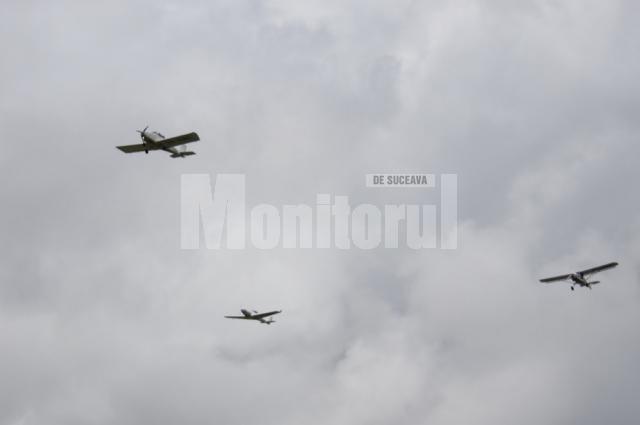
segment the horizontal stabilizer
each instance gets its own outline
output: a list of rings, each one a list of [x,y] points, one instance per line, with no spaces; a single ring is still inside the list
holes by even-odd
[[[195,152],[190,151],[186,151],[184,152],[180,152],[176,154],[172,154],[171,157],[172,158],[184,157],[192,155],[195,155]]]

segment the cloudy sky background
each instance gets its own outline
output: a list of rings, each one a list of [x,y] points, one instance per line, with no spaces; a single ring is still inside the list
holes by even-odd
[[[0,121],[2,194],[0,265],[0,423],[14,425],[103,424],[413,424],[493,423],[628,424],[637,421],[640,389],[640,230],[638,181],[640,88],[640,6],[631,1],[350,1],[221,1],[5,2],[0,19]],[[349,196],[352,203],[435,203],[439,193],[431,189],[365,189],[364,174],[379,172],[457,173],[459,181],[460,250],[422,250],[179,250],[180,175],[191,173],[246,173],[249,204],[314,204],[317,192]],[[166,154],[124,155],[113,146],[137,142],[137,130],[147,125],[170,135],[195,130],[202,136],[193,158],[172,161]],[[536,279],[614,260],[622,265],[602,276],[605,284],[571,293],[567,284],[543,286]],[[271,327],[221,319],[242,307],[285,310]]]

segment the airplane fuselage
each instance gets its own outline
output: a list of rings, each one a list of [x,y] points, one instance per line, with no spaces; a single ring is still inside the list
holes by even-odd
[[[581,286],[589,286],[589,282],[580,274],[578,273],[574,273],[570,275],[570,278],[572,282]]]
[[[267,320],[260,318],[253,318],[253,314],[249,311],[245,309],[241,309],[242,314],[247,318],[250,319],[259,321],[262,323],[269,324],[273,322],[273,320]]]
[[[142,131],[141,136],[144,144],[149,146],[154,149],[161,149],[165,151],[169,152],[174,155],[180,155],[179,151],[173,147],[164,147],[159,143],[166,138],[165,136],[157,132],[153,131]],[[148,153],[148,149],[144,152]]]
[[[590,281],[586,278],[585,278],[583,274],[579,273],[574,273],[569,276],[572,282],[571,290],[572,289],[573,290],[574,289],[573,285],[577,285],[581,287],[586,287],[590,289],[592,285],[597,284],[600,282],[598,281]]]

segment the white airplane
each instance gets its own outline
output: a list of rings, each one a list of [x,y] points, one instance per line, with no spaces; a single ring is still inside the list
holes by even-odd
[[[147,153],[154,150],[163,150],[171,153],[171,158],[185,157],[191,155],[195,155],[195,152],[187,151],[185,144],[200,140],[198,134],[193,132],[174,137],[167,138],[159,132],[151,131],[147,132],[148,126],[143,130],[137,130],[140,134],[142,140],[141,144],[117,146],[118,149],[126,153],[143,152]],[[175,148],[180,145],[180,150]]]
[[[265,320],[265,318],[282,312],[282,310],[263,313],[259,313],[256,311],[251,312],[245,309],[241,309],[243,316],[224,316],[225,318],[234,319],[255,320],[260,322],[264,324],[270,324],[276,322],[271,318]]]
[[[574,285],[578,285],[582,287],[587,287],[591,290],[591,286],[600,283],[600,281],[589,281],[588,279],[591,275],[617,266],[618,262],[612,262],[610,263],[574,273],[542,279],[539,282],[547,283],[570,280],[571,282],[571,290],[574,290]]]

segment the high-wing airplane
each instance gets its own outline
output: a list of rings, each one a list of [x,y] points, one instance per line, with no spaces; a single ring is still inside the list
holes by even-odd
[[[185,157],[191,155],[195,155],[195,152],[187,151],[185,144],[200,140],[198,134],[193,132],[174,137],[167,138],[159,132],[151,131],[147,131],[148,125],[143,131],[137,130],[140,134],[142,140],[141,144],[117,146],[118,149],[126,153],[143,152],[147,153],[154,150],[163,150],[171,153],[171,158]],[[180,145],[180,150],[176,149]]]
[[[224,316],[225,318],[234,319],[255,320],[260,322],[264,324],[270,324],[275,322],[272,317],[266,320],[264,319],[266,318],[282,312],[282,310],[263,313],[259,313],[255,311],[251,312],[245,309],[241,309],[243,316]]]
[[[577,285],[583,287],[588,287],[590,290],[592,285],[600,283],[600,281],[589,281],[588,279],[591,275],[617,266],[618,262],[612,262],[606,264],[581,271],[564,275],[555,276],[549,278],[541,279],[540,282],[547,283],[570,280],[571,282],[571,290],[574,290],[574,286]]]

